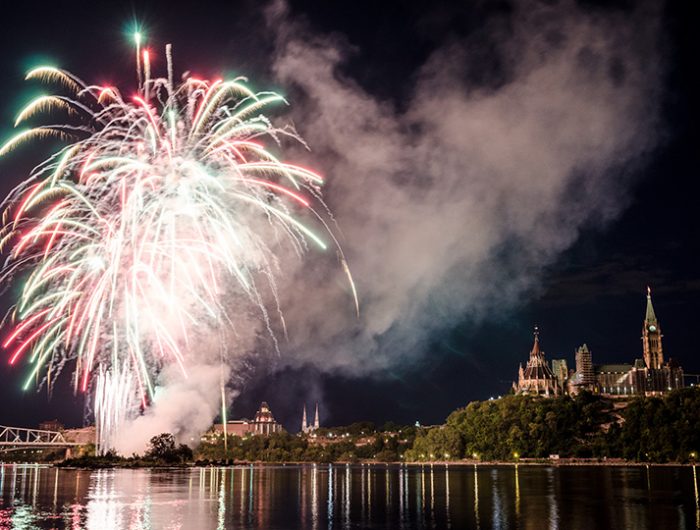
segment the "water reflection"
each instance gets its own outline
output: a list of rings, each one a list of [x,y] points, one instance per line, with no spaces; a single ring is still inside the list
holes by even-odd
[[[519,464],[515,464],[514,469],[514,473],[515,479],[514,483],[515,495],[515,512],[516,526],[519,525],[520,519],[520,493],[519,470]]]
[[[449,466],[446,466],[445,471],[445,508],[446,520],[447,524],[446,525],[448,529],[452,528],[450,512],[450,495],[449,472]]]
[[[234,467],[160,470],[112,470],[82,471],[30,465],[0,465],[0,529],[157,529],[298,527],[303,529],[340,528],[513,528],[530,529],[553,528],[580,529],[603,528],[667,529],[693,527],[700,528],[700,502],[696,467],[567,468],[563,467],[426,465],[345,465],[243,466]]]
[[[473,502],[474,510],[474,517],[476,525],[477,530],[480,529],[479,506],[479,496],[478,477],[479,473],[478,471],[478,467],[475,463],[474,468],[474,498]]]
[[[695,499],[696,515],[696,528],[700,529],[700,499],[698,491],[698,482],[696,470],[696,466],[693,464],[693,478]]]

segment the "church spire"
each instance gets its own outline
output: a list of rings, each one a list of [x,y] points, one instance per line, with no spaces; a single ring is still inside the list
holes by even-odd
[[[646,313],[645,322],[648,324],[657,324],[657,320],[652,303],[651,296],[651,288],[647,285],[647,300]]]
[[[303,409],[302,427],[301,428],[302,433],[306,433],[308,429],[307,421],[306,404],[304,404]]]
[[[534,331],[534,341],[532,349],[530,353],[530,359],[541,357],[541,351],[539,341],[539,330],[538,326],[535,326]]]
[[[314,425],[314,430],[316,430],[320,427],[319,414],[318,401],[316,404],[315,414]]]

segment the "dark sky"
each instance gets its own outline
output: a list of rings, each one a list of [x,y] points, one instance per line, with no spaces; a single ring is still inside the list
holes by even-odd
[[[339,425],[359,420],[436,423],[469,401],[505,393],[516,376],[518,363],[526,360],[535,323],[541,327],[542,345],[548,357],[564,357],[573,365],[573,349],[585,341],[592,348],[595,362],[630,362],[641,355],[640,330],[644,312],[646,284],[652,286],[656,311],[663,328],[665,354],[678,360],[688,373],[700,373],[696,327],[700,311],[700,273],[698,196],[699,132],[696,29],[689,11],[691,2],[668,2],[660,15],[664,70],[660,95],[664,126],[659,144],[652,156],[635,169],[634,182],[624,199],[629,203],[618,218],[603,227],[584,228],[575,243],[543,274],[540,284],[514,305],[476,324],[465,317],[463,325],[435,333],[422,355],[372,377],[353,378],[338,374],[325,374],[317,367],[287,368],[273,374],[263,368],[250,377],[233,409],[233,416],[251,416],[260,400],[266,400],[288,429],[297,430],[302,400],[322,397],[322,422]],[[85,78],[121,83],[131,82],[132,63],[125,30],[137,19],[154,39],[176,41],[178,62],[201,65],[203,76],[234,70],[254,74],[261,84],[273,81],[265,59],[272,47],[256,2],[227,2],[225,7],[207,6],[201,1],[184,10],[151,2],[57,2],[38,7],[22,2],[3,5],[0,68],[3,84],[0,111],[0,134],[7,136],[19,105],[33,93],[21,80],[26,69],[46,57]],[[452,37],[477,34],[491,11],[509,11],[509,2],[474,2],[458,10],[448,2],[329,2],[291,1],[292,14],[305,16],[318,31],[343,34],[356,49],[344,72],[370,92],[400,107],[408,79],[432,51]],[[0,424],[30,425],[55,416],[71,425],[82,422],[82,401],[60,385],[53,396],[20,392],[20,373],[0,362]],[[26,153],[0,164],[0,188],[4,194],[30,167]],[[581,3],[582,9],[623,12],[635,3],[622,1],[610,6],[597,2]],[[497,68],[484,52],[484,69]]]

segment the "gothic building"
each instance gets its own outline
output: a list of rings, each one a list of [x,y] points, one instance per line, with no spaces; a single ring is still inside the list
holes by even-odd
[[[552,360],[551,370],[544,358],[544,353],[540,350],[538,330],[535,330],[535,340],[526,368],[520,366],[518,382],[513,384],[515,393],[554,396],[564,393],[575,394],[583,390],[612,397],[619,397],[639,395],[658,395],[674,389],[683,387],[683,369],[671,360],[665,362],[663,349],[661,327],[654,310],[651,297],[651,290],[647,288],[646,310],[642,328],[642,358],[636,359],[633,363],[603,364],[594,364],[591,351],[585,343],[575,351],[576,371],[568,371],[566,361],[562,359]]]
[[[307,434],[311,433],[315,431],[320,427],[318,402],[316,403],[314,423],[312,425],[307,423],[307,418],[306,405],[304,403],[302,420],[301,433]]]
[[[534,343],[530,353],[529,359],[524,369],[521,363],[519,370],[518,382],[513,384],[513,388],[516,393],[525,394],[541,395],[546,397],[559,395],[564,391],[560,381],[556,376],[545,360],[544,353],[540,348],[538,328],[535,328],[534,337]]]
[[[593,365],[592,354],[585,344],[576,350],[576,370],[569,381],[569,392],[574,393],[585,390],[600,394],[611,396],[642,395],[657,395],[683,386],[683,369],[672,361],[664,362],[661,327],[654,310],[651,297],[651,290],[647,287],[647,300],[645,316],[642,327],[642,349],[643,357],[635,360],[633,364],[609,364]]]
[[[654,310],[651,299],[651,289],[647,286],[647,302],[645,319],[642,328],[643,357],[647,368],[652,369],[660,369],[664,366],[661,329]]]

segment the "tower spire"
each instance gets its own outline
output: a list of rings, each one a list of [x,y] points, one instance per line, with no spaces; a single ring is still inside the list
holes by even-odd
[[[304,404],[303,409],[302,425],[301,429],[302,433],[306,433],[308,429],[307,421],[306,404]]]
[[[651,289],[647,285],[647,300],[645,316],[642,329],[643,354],[646,367],[650,369],[661,369],[664,363],[661,329],[652,304],[651,295]]]
[[[647,301],[645,321],[649,324],[656,324],[657,320],[652,303],[651,296],[651,288],[647,285]]]
[[[315,411],[314,426],[314,430],[316,430],[320,427],[319,414],[318,402],[317,401]]]
[[[530,353],[530,359],[540,357],[541,351],[539,341],[539,330],[538,326],[534,326],[534,341],[532,349]]]

